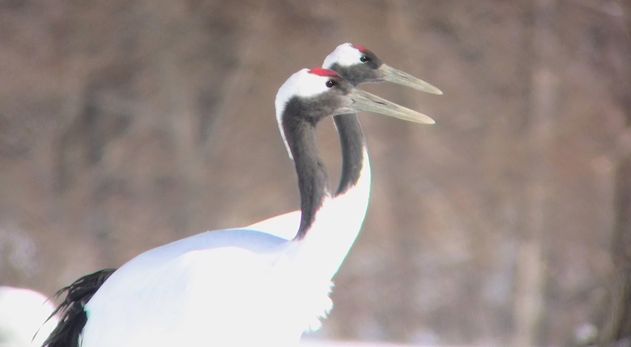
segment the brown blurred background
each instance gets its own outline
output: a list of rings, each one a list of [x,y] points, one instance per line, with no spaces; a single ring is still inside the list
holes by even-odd
[[[414,343],[531,346],[563,346],[624,337],[631,329],[631,40],[631,4],[628,0],[438,1],[388,0],[323,1],[121,0],[95,1],[36,1],[0,0],[0,284],[29,287],[49,294],[83,274],[120,265],[143,250],[208,229],[242,225],[297,208],[296,178],[276,128],[273,101],[278,86],[299,68],[317,66],[336,45],[349,41],[366,45],[388,63],[438,85],[446,95],[437,97],[389,85],[367,86],[370,91],[435,117],[437,126],[423,127],[366,115],[362,117],[373,164],[373,196],[363,232],[336,280],[335,308],[319,335],[333,338]],[[321,146],[334,182],[339,178],[339,147],[333,126],[321,126]]]

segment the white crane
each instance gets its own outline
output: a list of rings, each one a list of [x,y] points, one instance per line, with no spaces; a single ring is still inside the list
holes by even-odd
[[[348,43],[344,43],[337,46],[325,59],[322,65],[323,68],[333,70],[355,87],[366,83],[390,82],[432,94],[439,95],[443,94],[441,90],[429,83],[384,63],[376,54],[363,45]],[[349,113],[333,117],[339,136],[342,154],[342,171],[339,184],[335,196],[339,195],[356,186],[361,174],[366,176],[362,178],[370,184],[370,167],[367,156],[356,155],[365,151],[364,139],[360,124],[355,113]],[[300,222],[300,211],[293,211],[288,213],[270,218],[248,226],[278,236],[289,239],[295,236],[297,228]],[[368,205],[368,199],[360,202],[356,209],[356,214],[350,218],[354,218],[355,228],[360,229],[363,222]]]
[[[41,346],[46,338],[53,330],[58,321],[56,316],[51,316],[54,307],[43,294],[30,289],[6,286],[0,286],[0,347],[30,347]]]
[[[352,112],[358,110],[349,108],[346,115],[335,114],[335,120],[342,144],[343,164],[342,176],[335,198],[330,198],[325,190],[321,191],[330,208],[319,210],[310,199],[305,199],[305,194],[301,194],[302,215],[296,211],[260,222],[246,228],[273,235],[282,236],[286,244],[303,244],[300,251],[304,259],[317,259],[323,240],[319,241],[320,237],[311,237],[312,241],[308,243],[302,241],[316,216],[324,216],[336,223],[328,227],[346,231],[337,236],[326,248],[327,258],[320,259],[307,277],[316,278],[327,278],[324,288],[321,283],[310,288],[304,288],[306,292],[315,291],[324,295],[314,302],[321,313],[331,306],[328,297],[328,283],[339,267],[359,231],[364,218],[368,200],[370,180],[370,170],[362,132],[356,117]],[[325,66],[336,68],[353,84],[386,80],[436,94],[441,94],[438,89],[414,77],[383,64],[373,53],[362,46],[347,44],[339,45],[325,60]],[[302,95],[300,91],[308,87],[298,84],[290,79],[280,91],[277,100],[277,114],[282,135],[286,142],[291,158],[292,150],[286,136],[289,132],[285,131],[283,124],[282,109],[286,108],[287,90],[298,91],[298,96]],[[83,299],[79,296],[75,303],[85,304],[93,293],[113,270],[106,270],[87,276],[76,283],[76,289],[88,288]],[[306,176],[299,173],[302,193]],[[311,73],[317,75],[318,71],[326,75],[330,73],[315,69]],[[341,217],[332,216],[331,211],[343,213]],[[292,243],[285,241],[290,239],[296,235],[296,229],[298,234]],[[301,161],[296,161],[296,167],[299,171]],[[70,294],[65,303],[69,307]],[[319,217],[320,224],[327,223]],[[307,314],[313,318],[318,314]],[[319,172],[314,167],[311,172]],[[333,81],[338,77],[331,75]],[[297,307],[306,307],[304,303]],[[312,109],[301,112],[316,111]],[[399,109],[405,111],[398,116],[410,110]],[[304,328],[295,330],[302,332]],[[350,209],[355,212],[349,214]],[[305,254],[312,254],[311,258]]]

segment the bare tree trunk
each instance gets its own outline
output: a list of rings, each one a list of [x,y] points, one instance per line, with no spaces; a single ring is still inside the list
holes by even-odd
[[[613,244],[613,258],[616,268],[614,278],[611,284],[610,304],[601,341],[601,346],[631,346],[631,154],[625,157],[616,172],[616,194],[615,207],[616,219],[614,233],[612,240]]]
[[[553,65],[556,46],[556,37],[554,27],[557,4],[556,0],[538,0],[534,2],[533,12],[534,20],[531,49],[532,53],[531,97],[528,117],[529,126],[524,143],[526,147],[526,157],[524,170],[529,173],[525,193],[526,201],[524,214],[525,218],[522,237],[517,256],[515,305],[514,310],[514,332],[512,346],[521,347],[535,346],[541,334],[539,327],[544,306],[545,274],[544,238],[546,226],[546,214],[550,193],[550,166],[546,155],[554,129],[554,120],[557,107],[558,81]]]
[[[621,153],[615,175],[614,190],[615,198],[614,202],[615,220],[612,238],[612,257],[615,268],[613,277],[609,285],[610,291],[600,339],[599,345],[606,346],[626,347],[631,346],[631,140],[631,133],[629,127],[631,123],[631,82],[631,70],[626,63],[614,67],[613,75],[614,79],[613,89],[622,107],[626,112],[627,130],[621,133],[619,153]],[[621,43],[622,57],[631,57],[631,3],[624,1],[620,3],[623,7],[623,12],[626,16]]]

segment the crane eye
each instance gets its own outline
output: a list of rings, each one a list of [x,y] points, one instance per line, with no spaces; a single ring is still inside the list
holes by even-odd
[[[364,63],[365,63],[371,60],[368,56],[364,55],[363,54],[360,58],[360,61]]]
[[[337,84],[338,83],[334,80],[332,79],[328,79],[330,80],[327,80],[326,85],[329,88],[331,88]]]

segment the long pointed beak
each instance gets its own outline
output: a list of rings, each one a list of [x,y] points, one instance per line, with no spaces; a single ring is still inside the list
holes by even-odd
[[[434,124],[435,122],[431,117],[399,105],[367,92],[357,89],[352,89],[349,95],[353,102],[350,106],[351,109],[356,112],[369,112],[397,118],[402,120],[424,124]]]
[[[381,72],[383,80],[397,84],[413,88],[417,90],[429,93],[438,95],[442,95],[443,93],[441,90],[431,84],[402,71],[385,64],[383,64],[378,68]]]

